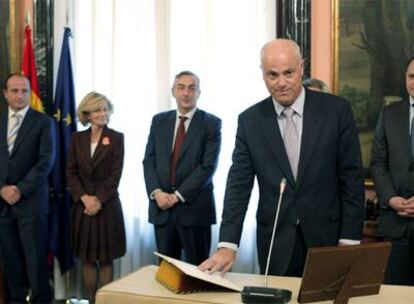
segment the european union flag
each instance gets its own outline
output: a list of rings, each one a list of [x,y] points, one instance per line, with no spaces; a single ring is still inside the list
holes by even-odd
[[[65,27],[56,85],[55,97],[53,107],[53,112],[56,135],[56,158],[54,167],[51,174],[51,204],[54,214],[52,234],[52,247],[55,255],[59,262],[61,273],[63,274],[73,266],[74,260],[71,251],[70,243],[69,218],[72,199],[68,191],[65,171],[66,165],[66,160],[72,132],[76,131],[76,127],[75,116],[76,118],[75,98],[72,67],[69,43],[69,39],[71,36],[71,28]]]

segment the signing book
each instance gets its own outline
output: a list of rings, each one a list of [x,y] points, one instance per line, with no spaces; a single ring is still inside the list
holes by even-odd
[[[179,294],[196,292],[204,290],[215,289],[221,287],[229,289],[234,291],[241,292],[242,288],[238,286],[225,277],[222,277],[220,273],[209,274],[198,269],[197,266],[166,256],[156,252],[153,253],[162,259],[160,266],[156,274],[156,280],[172,291]]]

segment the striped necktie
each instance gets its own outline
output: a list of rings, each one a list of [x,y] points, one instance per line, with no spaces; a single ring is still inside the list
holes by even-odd
[[[14,120],[12,126],[9,131],[7,136],[8,148],[9,153],[10,155],[12,151],[14,146],[15,141],[17,137],[18,131],[21,125],[22,120],[22,116],[20,114],[16,113],[15,113],[10,117]]]

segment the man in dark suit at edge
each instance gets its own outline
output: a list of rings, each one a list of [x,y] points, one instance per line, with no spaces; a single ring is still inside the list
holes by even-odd
[[[258,182],[260,195],[257,212],[257,246],[260,269],[264,274],[279,194],[279,184],[283,177],[288,180],[280,211],[280,215],[269,270],[269,274],[291,276],[302,276],[307,249],[311,247],[350,244],[358,244],[362,236],[364,209],[364,187],[360,148],[357,131],[349,103],[342,98],[305,89],[302,84],[303,62],[299,47],[295,42],[285,39],[277,39],[266,44],[261,50],[261,67],[265,84],[271,96],[247,109],[239,117],[235,148],[233,154],[233,163],[228,176],[219,240],[218,249],[213,255],[198,267],[202,270],[212,272],[218,271],[227,272],[234,263],[242,230],[243,223],[255,176]]]
[[[212,179],[217,165],[221,141],[221,119],[195,107],[201,91],[199,78],[193,73],[189,71],[184,71],[176,75],[172,89],[172,94],[176,100],[178,109],[157,114],[153,118],[143,163],[146,186],[149,198],[149,222],[154,225],[157,249],[161,253],[179,259],[183,249],[186,262],[198,265],[208,257],[211,245],[211,225],[216,223],[215,205]]]
[[[4,82],[4,95],[8,104],[8,109],[0,114],[0,243],[2,254],[5,278],[8,285],[10,303],[25,303],[30,288],[31,298],[29,303],[51,303],[52,297],[48,279],[47,258],[48,245],[47,230],[47,215],[49,211],[49,197],[48,175],[52,167],[55,153],[52,132],[52,122],[49,117],[29,108],[31,91],[29,79],[19,74],[10,74]]]
[[[406,88],[409,96],[402,101],[391,104],[383,108],[378,121],[373,144],[371,164],[372,172],[375,184],[375,188],[381,209],[378,231],[385,236],[385,239],[391,241],[393,245],[391,251],[384,280],[385,284],[414,285],[414,157],[414,126],[413,122],[414,112],[414,57],[408,61],[406,68]]]

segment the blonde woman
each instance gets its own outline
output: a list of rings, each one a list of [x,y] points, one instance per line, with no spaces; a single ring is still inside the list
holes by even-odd
[[[90,301],[94,301],[96,291],[99,287],[108,283],[112,280],[112,263],[113,259],[123,256],[126,251],[124,221],[118,191],[118,187],[122,172],[124,152],[124,143],[123,134],[106,127],[113,110],[112,104],[104,95],[94,92],[87,94],[79,105],[77,112],[78,118],[83,125],[91,125],[87,130],[73,133],[67,166],[67,177],[69,189],[73,198],[71,237],[73,251],[74,255],[82,261],[82,268],[84,284]]]

